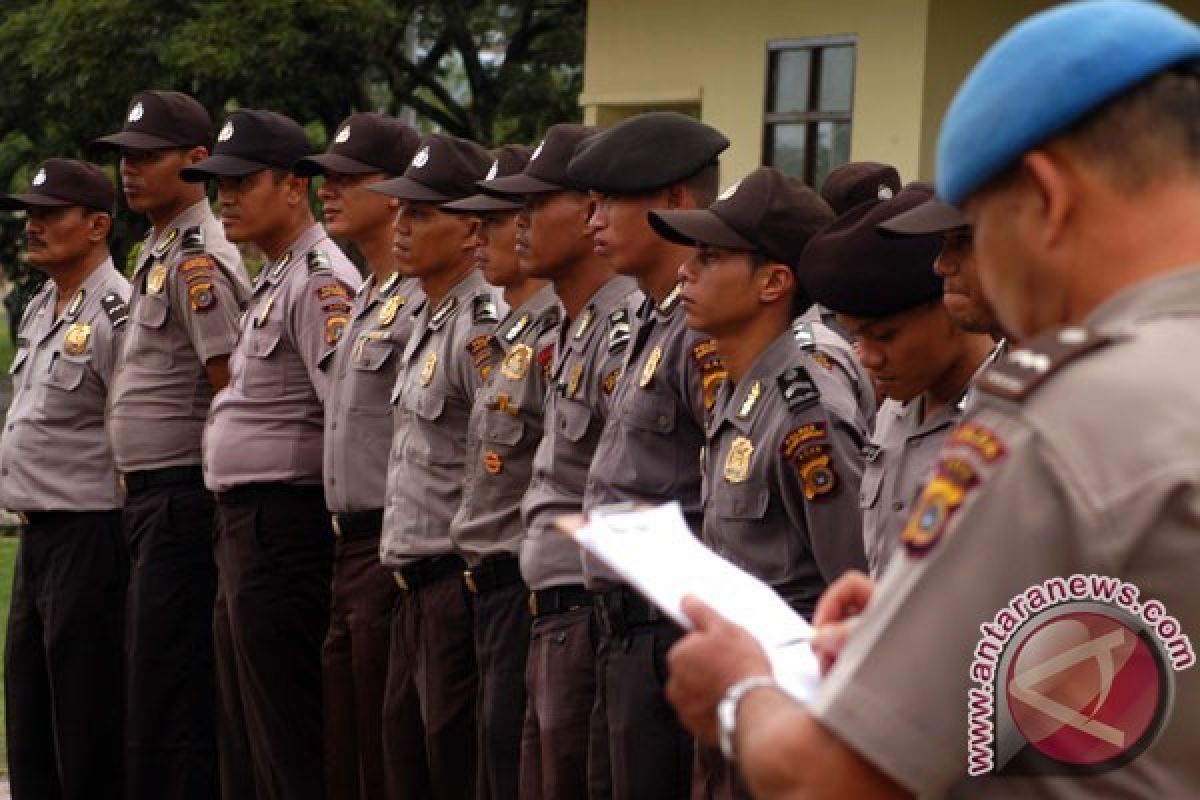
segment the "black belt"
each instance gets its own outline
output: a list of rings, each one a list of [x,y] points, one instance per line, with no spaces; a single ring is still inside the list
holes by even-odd
[[[374,509],[369,511],[332,513],[332,527],[335,535],[347,541],[365,538],[379,537],[381,532],[383,515],[383,509]]]
[[[459,577],[465,567],[465,562],[459,555],[444,555],[420,559],[393,571],[393,575],[398,586],[403,590],[414,591],[420,588],[451,576]]]
[[[665,617],[657,608],[645,600],[641,595],[626,588],[618,588],[596,593],[596,610],[602,632],[611,637],[622,637],[634,627],[662,621]]]
[[[486,559],[480,564],[463,571],[463,578],[467,589],[474,594],[481,594],[489,591],[522,582],[518,559],[514,556],[504,555]]]
[[[565,585],[531,591],[529,598],[529,609],[532,616],[538,618],[568,612],[579,608],[591,606],[593,601],[593,594],[581,585]]]
[[[302,485],[277,482],[243,484],[217,493],[217,498],[220,503],[239,505],[273,501],[309,501],[315,497],[324,498],[322,485]]]
[[[190,465],[129,472],[123,474],[122,482],[128,492],[138,492],[156,488],[183,485],[203,486],[203,471],[200,465]]]

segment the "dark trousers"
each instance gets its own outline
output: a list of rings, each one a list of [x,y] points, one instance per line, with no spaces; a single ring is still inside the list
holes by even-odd
[[[523,800],[553,800],[588,797],[588,727],[596,690],[595,652],[592,608],[587,606],[533,620],[526,674],[528,702],[522,738],[520,795]]]
[[[379,561],[379,534],[337,539],[333,572],[330,623],[322,651],[325,715],[325,752],[328,795],[331,800],[383,800],[388,797],[382,736],[384,699],[387,674],[392,610],[399,592],[392,575]]]
[[[384,740],[389,757],[395,752],[402,763],[392,765],[398,781],[407,782],[416,776],[402,774],[403,764],[413,758],[407,749],[413,743],[400,740],[408,734],[395,724],[404,722],[402,712],[415,690],[424,730],[424,750],[431,794],[436,800],[475,800],[477,667],[474,653],[472,608],[462,581],[463,562],[455,556],[443,556],[456,562],[456,567],[437,578],[412,587],[397,604],[394,612],[388,678]]]
[[[333,537],[321,487],[262,484],[239,487],[218,496],[219,518],[215,552],[219,587],[213,614],[218,693],[218,749],[223,800],[320,800],[324,798],[321,646],[328,628]]]
[[[213,657],[212,618],[217,574],[213,558],[214,499],[200,481],[130,492],[123,512],[131,563],[126,615],[127,699],[125,738],[128,800],[206,800],[217,796],[215,713],[216,697]]]
[[[123,631],[128,562],[120,511],[98,512],[57,512],[30,514],[30,525],[21,533],[14,578],[5,654],[6,729],[12,798],[19,800],[117,800],[123,796]]]
[[[590,723],[594,751],[607,753],[612,800],[638,800],[642,798],[690,798],[693,767],[693,740],[683,728],[665,696],[667,651],[682,635],[680,629],[667,619],[613,628],[601,613],[602,626],[597,658],[597,696]],[[592,776],[593,795],[604,787],[603,776]]]
[[[518,796],[521,739],[526,706],[525,668],[529,647],[531,619],[528,608],[528,589],[522,581],[474,594],[475,648],[479,671],[477,714],[479,761],[477,797],[481,800],[515,800]]]

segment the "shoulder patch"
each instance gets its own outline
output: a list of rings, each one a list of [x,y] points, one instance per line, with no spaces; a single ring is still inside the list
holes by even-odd
[[[309,273],[317,273],[321,272],[332,271],[332,262],[326,251],[314,249],[309,251],[307,254],[306,260]]]
[[[801,347],[806,350],[811,350],[815,348],[816,344],[815,334],[810,323],[798,320],[793,323],[792,330],[794,338]]]
[[[494,324],[499,322],[498,310],[491,294],[481,294],[474,297],[473,302],[473,318],[475,323],[490,323]]]
[[[777,382],[780,390],[790,411],[797,411],[808,407],[816,403],[820,397],[820,393],[807,370],[801,366],[795,366],[778,375]]]
[[[189,301],[192,312],[202,313],[213,309],[217,304],[217,297],[214,291],[212,282],[207,281],[199,281],[189,285]]]
[[[1011,351],[985,371],[979,380],[978,387],[981,391],[1010,400],[1020,402],[1027,397],[1050,376],[1067,364],[1114,341],[1113,337],[1076,326],[1070,326],[1051,331]]]
[[[199,253],[204,251],[205,243],[205,238],[203,230],[201,226],[194,226],[185,230],[181,243],[181,250],[185,253]]]
[[[950,457],[942,457],[937,465],[934,476],[925,487],[901,535],[901,539],[908,554],[912,557],[920,557],[930,550],[941,537],[954,514],[964,501],[969,492],[979,484],[978,476],[970,465],[961,459]]]
[[[216,269],[216,262],[210,255],[200,255],[188,258],[182,261],[179,267],[179,272],[187,279],[191,279],[189,273],[212,271]]]
[[[473,365],[485,382],[489,378],[493,364],[492,337],[486,334],[482,334],[474,337],[466,343],[466,349],[471,356]]]
[[[628,310],[622,308],[611,313],[608,318],[609,326],[608,334],[609,338],[608,351],[612,353],[625,346],[631,338],[631,327]]]
[[[128,306],[117,293],[110,292],[101,297],[101,305],[109,319],[114,330],[119,328],[127,322],[128,318]]]

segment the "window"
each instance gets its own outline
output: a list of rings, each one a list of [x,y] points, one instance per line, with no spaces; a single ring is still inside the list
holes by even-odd
[[[768,74],[764,137],[764,162],[815,187],[819,187],[831,170],[849,160],[856,42],[853,37],[828,37],[828,38],[772,42],[768,43]]]

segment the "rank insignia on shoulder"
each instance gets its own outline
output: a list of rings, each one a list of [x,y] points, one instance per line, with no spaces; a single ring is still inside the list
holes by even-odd
[[[805,321],[797,320],[793,322],[792,329],[793,336],[796,342],[805,350],[812,350],[816,345],[816,339],[811,324]]]
[[[621,367],[616,367],[604,376],[602,383],[602,390],[606,396],[611,396],[617,387],[621,373]]]
[[[533,359],[533,352],[531,347],[523,343],[515,345],[505,358],[502,367],[503,374],[511,380],[520,380],[526,376]]]
[[[306,258],[309,274],[330,271],[332,271],[332,262],[326,251],[314,249],[308,252]]]
[[[146,279],[146,290],[147,294],[160,294],[163,290],[165,285],[167,274],[167,267],[162,263],[155,263],[148,273]]]
[[[749,475],[751,459],[755,448],[750,439],[739,435],[733,441],[728,452],[723,473],[724,479],[729,483],[743,483]]]
[[[189,288],[189,301],[192,312],[206,312],[217,306],[217,299],[211,282],[204,281],[192,284]]]
[[[909,556],[919,557],[928,551],[941,537],[954,513],[962,504],[969,490],[978,484],[978,477],[971,466],[961,459],[944,457],[939,463],[934,476],[926,486],[918,500],[914,511],[903,531],[901,539]]]
[[[128,321],[128,305],[115,293],[110,292],[101,298],[101,306],[107,315],[114,330],[118,329]]]
[[[498,323],[499,320],[497,306],[493,299],[491,294],[481,294],[474,297],[473,302],[473,318],[475,323]]]
[[[619,309],[609,314],[609,352],[613,353],[628,343],[631,337],[631,327],[628,310],[624,309]]]
[[[433,312],[429,321],[429,328],[435,331],[439,330],[457,307],[458,303],[457,297],[452,295],[445,298]]]
[[[530,314],[526,312],[519,317],[514,323],[509,326],[503,336],[504,340],[508,343],[513,343],[528,326],[532,318]]]
[[[179,228],[172,228],[165,238],[151,250],[151,254],[156,258],[162,258],[168,251],[178,236],[179,232]]]
[[[203,252],[205,244],[205,238],[203,230],[201,226],[194,226],[189,228],[184,232],[181,244],[181,250],[186,253],[194,253]]]
[[[380,311],[379,318],[379,324],[383,327],[389,327],[394,321],[399,312],[407,302],[407,298],[403,295],[397,295],[388,298]]]
[[[777,382],[790,411],[797,411],[812,405],[819,400],[820,393],[807,371],[804,367],[799,366],[790,368],[778,376]]]
[[[347,317],[340,315],[335,315],[327,318],[325,322],[325,340],[327,345],[336,345],[340,339],[347,325]]]
[[[91,326],[83,323],[72,323],[64,334],[63,353],[72,356],[80,356],[86,352],[91,337]]]
[[[1022,401],[1051,375],[1067,364],[1086,354],[1112,343],[1115,338],[1076,326],[1070,326],[1048,332],[1013,350],[984,371],[978,382],[981,391],[1013,401]]]

